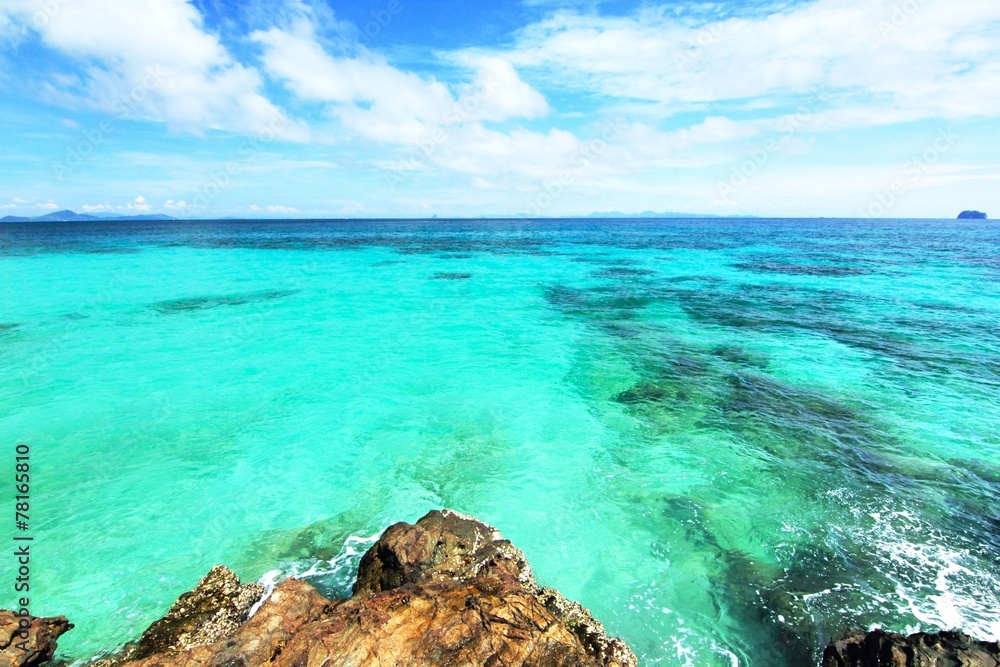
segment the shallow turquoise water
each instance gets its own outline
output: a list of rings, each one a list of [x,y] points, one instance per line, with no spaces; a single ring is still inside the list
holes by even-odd
[[[6,225],[0,227],[0,442],[31,444],[33,460],[34,614],[66,614],[78,626],[59,643],[67,658],[90,657],[135,636],[216,562],[231,564],[245,580],[304,574],[330,594],[345,594],[366,544],[386,526],[443,505],[487,519],[525,551],[540,580],[585,603],[649,665],[807,665],[830,637],[853,625],[882,624],[899,631],[959,626],[983,638],[1000,638],[1000,231],[996,224],[932,221],[619,220],[543,222],[234,223]]]

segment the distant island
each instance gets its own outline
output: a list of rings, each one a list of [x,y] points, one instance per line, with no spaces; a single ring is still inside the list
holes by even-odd
[[[967,210],[962,212],[958,215],[957,219],[987,219],[987,214],[983,212],[972,210]]]
[[[76,213],[70,210],[63,210],[36,217],[7,216],[0,219],[0,223],[13,222],[78,222],[107,220],[112,221],[173,221],[177,218],[162,214],[132,215],[106,214],[93,215]]]

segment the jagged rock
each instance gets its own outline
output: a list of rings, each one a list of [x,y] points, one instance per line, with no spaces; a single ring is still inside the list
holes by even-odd
[[[57,647],[57,640],[61,635],[74,627],[64,616],[42,618],[30,616],[20,617],[9,611],[0,610],[0,667],[34,667],[42,664],[51,659]],[[26,638],[20,634],[21,627],[20,623],[22,618],[28,621]]]
[[[524,584],[533,583],[533,577],[524,555],[508,541],[504,540],[499,531],[473,518],[447,510],[430,512],[414,525],[399,523],[390,526],[362,558],[357,579],[353,591],[354,595],[378,593],[398,588],[405,585],[438,581],[476,578],[488,567],[496,574],[506,574]]]
[[[169,654],[153,654],[142,659],[123,662],[130,667],[257,667],[263,665],[283,665],[287,663],[279,659],[285,646],[296,636],[328,613],[335,603],[323,597],[307,582],[291,579],[278,586],[255,615],[232,633],[221,638],[213,644],[195,646],[180,652]],[[321,640],[320,636],[310,633],[310,640]]]
[[[126,667],[354,667],[364,665],[411,667],[450,665],[494,667],[636,667],[636,658],[622,640],[610,638],[587,610],[553,590],[538,588],[524,555],[493,528],[477,520],[448,510],[431,512],[414,525],[400,523],[390,527],[363,557],[351,598],[337,602],[323,598],[306,582],[291,579],[280,584],[252,618],[210,645],[200,644],[178,650],[180,632],[162,633],[165,652],[127,655]],[[186,609],[191,603],[183,595],[174,608]]]
[[[822,667],[1000,667],[1000,649],[997,642],[983,642],[975,640],[960,632],[918,633],[907,636],[876,630],[866,633],[858,629],[842,640],[830,643],[824,651]]]
[[[137,642],[127,647],[122,653],[98,666],[103,667],[142,659],[155,655],[161,656],[176,654],[198,646],[210,645],[235,632],[247,619],[252,608],[263,596],[265,590],[257,583],[241,584],[239,578],[225,566],[214,566],[193,590],[183,594],[172,606],[166,615],[149,626]]]
[[[518,628],[524,635],[493,657],[487,645],[480,653],[466,645],[454,656],[462,664],[489,664],[490,659],[500,660],[496,665],[636,665],[636,658],[623,641],[608,637],[602,625],[581,605],[567,600],[555,589],[542,589],[536,584],[524,554],[492,527],[473,518],[447,510],[431,512],[414,525],[400,523],[390,527],[362,559],[354,592],[354,598],[399,590],[419,592],[429,596],[457,593],[455,602],[459,603],[471,593],[476,597],[465,600],[467,608],[479,608],[469,619],[458,603],[452,613],[458,613],[452,623],[460,622],[472,632],[458,633],[465,642],[496,644],[496,633],[504,634],[501,624],[508,624],[511,630]]]

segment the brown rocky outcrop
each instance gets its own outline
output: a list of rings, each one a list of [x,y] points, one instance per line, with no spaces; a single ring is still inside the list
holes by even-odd
[[[822,667],[1000,667],[1000,649],[997,642],[983,642],[975,640],[960,632],[918,633],[907,636],[876,629],[868,633],[859,630],[851,633],[844,639],[828,644],[823,656]]]
[[[20,617],[9,611],[0,610],[0,667],[35,667],[44,663],[51,659],[57,646],[57,638],[74,627],[64,616],[45,618],[29,616]],[[21,620],[27,621],[27,627],[22,627]],[[26,637],[20,632],[26,630]]]
[[[587,610],[553,590],[538,587],[523,554],[493,528],[477,520],[448,510],[431,512],[414,525],[400,523],[388,528],[362,559],[352,596],[343,601],[326,600],[305,581],[289,580],[280,584],[252,618],[241,624],[240,618],[260,594],[244,586],[225,568],[214,568],[195,590],[181,597],[165,618],[153,624],[138,643],[110,662],[123,667],[353,667],[366,665],[419,667],[440,665],[502,667],[635,667],[637,658],[621,640],[610,638]]]
[[[210,645],[235,632],[248,618],[252,607],[260,600],[264,593],[263,587],[256,583],[242,584],[233,572],[221,565],[211,569],[192,591],[183,594],[171,607],[166,615],[152,624],[135,643],[126,646],[125,650],[110,660],[102,661],[101,667],[138,660],[156,655],[172,655],[196,647]]]

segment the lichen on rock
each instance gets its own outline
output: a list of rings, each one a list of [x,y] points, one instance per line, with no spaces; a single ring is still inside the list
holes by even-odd
[[[98,667],[105,667],[143,659],[155,655],[165,656],[179,653],[195,647],[210,645],[234,633],[247,619],[252,608],[264,595],[264,588],[256,583],[241,584],[239,578],[225,566],[215,566],[201,580],[193,590],[183,594],[171,607],[165,616],[151,624],[134,644],[129,645],[118,655],[101,663]]]

